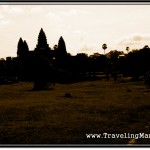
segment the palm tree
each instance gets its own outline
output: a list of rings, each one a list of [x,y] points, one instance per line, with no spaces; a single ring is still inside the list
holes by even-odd
[[[107,49],[107,44],[104,43],[102,46],[102,47],[104,50],[104,56],[105,54],[105,49]]]

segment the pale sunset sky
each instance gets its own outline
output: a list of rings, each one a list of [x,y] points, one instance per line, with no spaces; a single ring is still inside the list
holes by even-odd
[[[92,54],[97,52],[103,54],[102,44],[105,43],[109,46],[106,53],[112,50],[125,50],[128,45],[132,49],[138,49],[150,44],[150,5],[100,5],[63,5],[0,5],[0,58],[4,58],[8,56],[16,57],[17,45],[20,37],[27,42],[30,50],[32,50],[36,47],[38,35],[41,28],[44,30],[47,37],[47,42],[52,49],[54,45],[59,43],[58,42],[61,35],[64,39],[66,44],[67,52],[72,53],[70,54],[75,55],[78,53],[83,53]]]

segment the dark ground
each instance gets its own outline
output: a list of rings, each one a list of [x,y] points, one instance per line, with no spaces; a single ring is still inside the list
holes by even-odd
[[[6,85],[0,85],[0,144],[128,144],[131,139],[98,139],[86,138],[86,134],[92,133],[93,134],[97,133],[98,134],[106,132],[109,133],[137,133],[141,132],[146,133],[150,133],[150,89],[146,89],[143,81],[137,82],[117,82],[100,80],[98,81],[90,81],[71,84],[56,84],[55,88],[51,85],[49,90],[41,91],[32,91],[33,83],[20,82],[18,83]],[[150,144],[150,139],[139,139],[135,141],[138,144]],[[71,97],[65,97],[65,93],[70,93]]]

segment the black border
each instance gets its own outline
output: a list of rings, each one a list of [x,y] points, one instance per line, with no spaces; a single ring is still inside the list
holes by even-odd
[[[150,2],[150,0],[142,0],[144,1],[140,0],[142,1],[134,0],[114,0],[116,1],[112,0],[95,0],[91,1],[85,0],[42,0],[44,1],[40,0],[0,0],[0,2],[14,2],[12,3],[17,2],[43,2],[41,3],[46,2],[58,2],[56,3],[63,2],[77,2],[81,3],[82,2],[92,2],[90,3],[99,2],[107,2],[107,3],[111,2],[115,3],[116,2],[129,2],[127,3],[134,2]]]
[[[134,3],[139,3],[137,2],[141,3],[150,2],[150,0],[142,0],[144,1],[140,0],[92,0],[94,1],[90,0],[92,1],[88,0],[0,0],[0,4],[2,2],[6,3],[6,2],[10,3],[8,2],[12,3],[21,2],[19,3],[25,2],[29,3],[33,2],[35,3],[39,2],[44,3],[44,2],[55,3],[59,3],[57,4],[62,3],[98,3],[96,2],[101,3],[115,3],[113,4],[117,3],[121,3],[119,4],[124,3],[129,3],[127,4]]]
[[[87,0],[0,0],[0,5],[150,5],[150,0],[129,0],[95,0],[91,1]],[[0,148],[20,148],[44,148],[48,147],[61,148],[65,148],[63,147],[70,148],[94,148],[98,147],[109,148],[123,148],[121,147],[128,148],[145,148],[150,147],[150,144],[130,144],[0,144]]]

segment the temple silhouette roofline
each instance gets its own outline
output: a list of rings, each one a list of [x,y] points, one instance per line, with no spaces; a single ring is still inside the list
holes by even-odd
[[[48,43],[47,40],[46,34],[45,33],[43,29],[42,27],[39,32],[36,46],[34,50],[29,50],[27,42],[24,39],[24,42],[21,36],[18,43],[17,53],[17,57],[22,58],[32,55],[34,55],[34,53],[40,53],[40,55],[51,58],[54,57],[60,58],[65,56],[66,55],[67,55],[66,47],[65,42],[62,36],[60,36],[58,43],[58,45],[56,44],[54,45],[55,47],[55,49],[51,49],[51,48]],[[56,45],[58,46],[56,47],[55,45]]]

